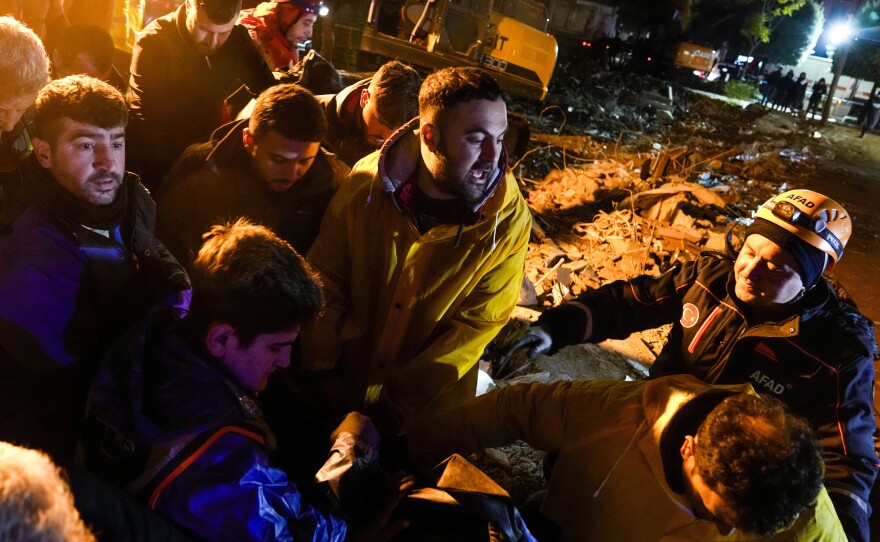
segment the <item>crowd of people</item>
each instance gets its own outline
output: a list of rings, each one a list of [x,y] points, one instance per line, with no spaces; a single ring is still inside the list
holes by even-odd
[[[777,110],[799,114],[806,114],[811,113],[816,116],[822,103],[822,99],[827,91],[827,86],[824,78],[821,78],[812,85],[812,91],[805,111],[804,101],[809,84],[805,73],[801,72],[795,80],[793,69],[784,76],[782,74],[783,68],[779,66],[776,70],[766,73],[761,83],[760,89],[762,96],[761,103]]]
[[[7,540],[419,540],[466,539],[438,521],[426,527],[402,505],[416,486],[433,485],[423,474],[445,458],[523,439],[547,454],[548,488],[521,512],[461,496],[450,497],[479,517],[476,539],[526,540],[869,540],[870,493],[880,460],[874,452],[873,360],[877,353],[872,324],[822,276],[841,259],[853,225],[847,211],[831,198],[806,190],[789,190],[762,205],[737,254],[704,254],[661,275],[611,283],[545,312],[508,350],[529,347],[534,354],[672,323],[669,339],[646,381],[516,385],[475,398],[479,358],[510,316],[518,300],[531,228],[531,213],[507,164],[526,132],[508,115],[506,94],[488,71],[470,67],[445,68],[426,75],[397,60],[335,94],[317,95],[272,73],[295,65],[317,19],[317,1],[277,0],[243,12],[240,0],[185,0],[178,9],[149,23],[136,37],[127,84],[112,66],[112,40],[100,26],[70,25],[47,51],[36,32],[14,17],[0,17],[0,433],[0,538]],[[231,110],[229,97],[241,94],[255,101],[240,112]]]

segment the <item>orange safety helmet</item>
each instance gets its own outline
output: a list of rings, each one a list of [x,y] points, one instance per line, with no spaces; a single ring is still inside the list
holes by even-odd
[[[768,221],[790,232],[808,244],[828,254],[830,259],[826,269],[831,269],[841,258],[852,231],[852,222],[848,213],[838,202],[814,191],[803,189],[796,189],[787,191],[771,198],[760,207],[755,216]]]
[[[279,31],[283,35],[303,16],[307,14],[314,14],[320,17],[326,14],[322,0],[273,0],[269,3],[260,5],[255,13],[263,14],[269,12],[274,14],[273,26],[277,26]],[[272,9],[271,4],[275,4],[276,9]],[[266,7],[262,9],[259,8],[265,5]]]

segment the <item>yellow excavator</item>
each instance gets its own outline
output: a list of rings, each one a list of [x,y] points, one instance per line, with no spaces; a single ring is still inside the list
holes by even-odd
[[[548,16],[544,5],[534,0],[345,0],[340,2],[333,16],[334,42],[333,63],[344,69],[361,69],[373,67],[364,65],[364,60],[371,58],[396,58],[414,65],[434,69],[450,66],[479,66],[491,71],[505,89],[514,94],[540,99],[545,98],[557,57],[557,46],[555,38],[547,33]]]

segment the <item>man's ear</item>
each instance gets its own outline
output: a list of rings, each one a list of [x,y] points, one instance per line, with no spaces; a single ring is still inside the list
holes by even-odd
[[[204,339],[206,348],[210,354],[216,358],[223,358],[226,353],[231,349],[237,347],[238,343],[238,339],[235,330],[231,325],[222,323],[214,323],[209,326]]]
[[[51,147],[48,141],[34,137],[32,141],[34,149],[34,154],[42,167],[48,169],[51,164]]]
[[[420,138],[431,153],[436,152],[440,135],[436,125],[432,123],[424,123],[420,125],[419,130]]]
[[[368,88],[364,88],[366,89],[362,89],[359,101],[359,104],[362,109],[364,108],[370,99],[370,93]]]
[[[252,153],[254,141],[253,135],[250,132],[248,127],[244,127],[242,131],[242,138],[243,144],[248,153]]]
[[[690,435],[686,435],[683,443],[680,449],[680,453],[683,460],[686,461],[693,457],[694,453],[695,443],[695,437]]]

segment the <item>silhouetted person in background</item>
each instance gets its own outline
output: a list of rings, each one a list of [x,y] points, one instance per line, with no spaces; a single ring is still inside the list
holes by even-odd
[[[822,101],[827,91],[827,85],[824,78],[820,78],[812,87],[812,93],[809,99],[807,111],[807,114],[812,114],[815,116],[819,113],[822,106]]]
[[[872,92],[870,97],[865,107],[864,118],[861,125],[861,130],[860,137],[863,138],[866,133],[873,130],[880,121],[880,88],[875,88]]]
[[[788,105],[793,93],[796,91],[796,84],[794,78],[794,73],[792,69],[787,74],[779,80],[773,100],[773,108],[784,111]]]
[[[777,89],[779,82],[782,77],[782,69],[781,67],[765,75],[765,84],[763,88],[763,94],[762,105],[772,105]]]
[[[789,97],[788,104],[789,109],[793,112],[800,112],[803,108],[803,102],[808,84],[805,73],[801,72],[795,82],[794,90]]]
[[[119,73],[113,66],[114,44],[112,38],[108,32],[97,25],[85,24],[78,24],[66,28],[53,45],[51,56],[56,77],[64,77],[69,75],[82,74],[89,75],[109,83],[122,92],[126,91],[127,84]]]

